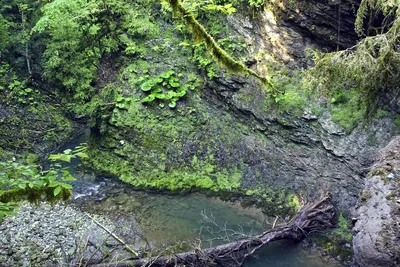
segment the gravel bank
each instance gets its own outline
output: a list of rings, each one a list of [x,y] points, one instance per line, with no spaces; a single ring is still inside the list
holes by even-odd
[[[102,257],[102,254],[95,249],[96,245],[102,240],[106,240],[108,236],[106,232],[95,224],[82,212],[72,207],[59,204],[52,206],[45,204],[38,206],[27,204],[21,206],[17,216],[13,217],[7,217],[0,225],[0,265],[11,266],[68,266],[71,260],[81,257],[85,252],[85,257],[93,258]],[[115,229],[114,225],[107,219],[100,217],[95,218],[112,231]]]

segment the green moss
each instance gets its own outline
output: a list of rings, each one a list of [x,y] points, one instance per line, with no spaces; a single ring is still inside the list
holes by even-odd
[[[4,149],[0,147],[0,161],[6,161],[11,160],[14,155],[14,153],[10,151]]]
[[[166,170],[164,164],[155,166],[147,164],[139,166],[132,166],[132,162],[123,159],[112,153],[96,151],[96,154],[90,156],[90,163],[92,167],[106,174],[119,177],[123,181],[132,185],[136,188],[145,189],[165,190],[173,192],[183,192],[203,190],[220,191],[235,191],[239,188],[241,179],[241,173],[237,171],[231,172],[224,169],[219,171],[216,170],[217,166],[206,161],[199,161],[195,164],[186,167],[182,166],[180,169]]]
[[[327,253],[343,262],[352,262],[353,254],[353,249],[348,247],[342,242],[328,235],[321,235],[323,234],[318,235],[314,234],[312,237],[313,241]]]
[[[389,111],[381,109],[377,109],[375,116],[378,118],[391,117],[391,113]]]
[[[212,117],[196,101],[191,104],[195,106],[175,110],[163,109],[156,106],[143,106],[138,100],[131,100],[122,108],[117,105],[113,111],[109,122],[110,126],[103,136],[94,139],[91,143],[90,160],[89,164],[96,170],[119,177],[124,181],[138,188],[148,188],[173,191],[208,190],[214,191],[223,190],[237,191],[241,183],[240,162],[231,162],[223,161],[215,156],[225,152],[221,147],[221,143],[230,146],[238,142],[240,137],[232,131],[230,115],[225,118]]]
[[[348,134],[357,126],[364,121],[365,107],[359,100],[358,92],[353,91],[345,90],[347,91],[342,91],[333,96],[331,100],[331,104],[329,105],[329,109],[331,113],[333,121],[339,124]]]
[[[400,115],[399,115],[395,118],[394,122],[396,126],[396,127],[400,128]]]
[[[291,84],[286,84],[283,88],[285,94],[281,95],[277,95],[274,100],[278,105],[278,109],[282,112],[289,112],[298,117],[302,115],[305,107],[309,106],[309,101],[308,103],[307,95],[304,91],[300,90],[299,89],[299,85]]]
[[[349,224],[345,218],[344,218],[342,213],[341,213],[338,218],[337,227],[333,232],[334,235],[346,241],[346,242],[351,243],[352,240],[352,236],[351,229],[349,226]]]
[[[385,198],[388,200],[395,199],[397,197],[397,193],[390,193],[392,194],[388,194]]]
[[[371,196],[369,192],[363,192],[363,193],[360,198],[362,202],[366,202],[367,200],[371,198]]]
[[[319,246],[323,248],[328,254],[338,259],[343,262],[352,262],[353,256],[353,250],[351,246],[352,240],[352,233],[349,224],[342,214],[341,212],[338,218],[337,226],[335,229],[326,231],[325,233],[312,234],[312,238],[315,243]]]

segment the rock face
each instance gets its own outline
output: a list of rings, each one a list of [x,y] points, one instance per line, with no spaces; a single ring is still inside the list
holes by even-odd
[[[63,112],[60,108],[40,100],[36,105],[26,105],[7,103],[1,98],[6,98],[6,95],[0,95],[0,152],[4,150],[9,151],[11,155],[18,157],[19,153],[23,154],[28,152],[43,156],[47,154],[67,141],[79,132],[79,125],[71,121]],[[9,160],[12,158],[0,154],[0,159],[4,156],[3,160]]]
[[[398,246],[400,242],[400,148],[400,135],[389,143],[385,148],[380,151],[377,161],[373,166],[371,173],[378,173],[367,178],[361,201],[361,206],[357,209],[358,214],[357,221],[353,229],[355,233],[353,240],[355,260],[362,266],[368,267],[383,266],[399,266],[400,262],[400,251]]]
[[[318,116],[305,110],[302,117],[297,118],[291,114],[274,114],[273,108],[267,107],[265,103],[265,94],[256,82],[248,79],[244,80],[236,76],[229,78],[219,77],[208,84],[209,89],[207,99],[217,106],[229,107],[230,111],[241,121],[251,126],[254,131],[262,134],[263,138],[254,136],[245,137],[249,150],[243,149],[241,153],[246,153],[249,163],[244,173],[244,179],[243,186],[250,187],[263,183],[272,186],[288,188],[295,191],[305,190],[305,195],[314,196],[328,190],[332,192],[339,208],[350,211],[356,203],[363,186],[363,170],[372,164],[374,157],[379,149],[380,144],[386,144],[391,140],[393,133],[397,131],[390,120],[383,120],[377,121],[366,128],[360,127],[347,136],[342,128],[333,122],[328,111]]]
[[[241,188],[249,191],[261,188],[274,192],[283,190],[300,194],[305,198],[315,197],[330,190],[339,208],[351,213],[363,188],[364,169],[371,165],[378,150],[389,142],[399,130],[389,118],[377,120],[366,128],[360,127],[348,135],[341,127],[334,123],[328,111],[317,114],[306,108],[299,114],[279,113],[261,84],[252,78],[218,73],[218,77],[208,81],[200,96],[190,93],[185,101],[179,101],[175,111],[151,105],[144,106],[137,102],[114,109],[105,134],[92,141],[91,162],[95,169],[118,176],[137,187],[166,188],[173,191],[178,188],[188,190],[193,187],[212,188],[217,184],[224,189]],[[308,24],[292,27],[283,19],[288,11],[297,9],[281,9],[280,20],[274,20],[274,15],[267,10],[252,17],[250,12],[238,12],[228,18],[229,25],[241,36],[245,36],[250,56],[254,58],[246,63],[261,73],[265,70],[261,63],[272,62],[275,58],[288,64],[292,62],[294,67],[308,66],[309,62],[305,56],[305,47],[327,47],[326,38],[304,33],[313,26]],[[314,2],[296,1],[299,11],[291,23],[296,24],[296,16],[314,21],[323,20],[325,12],[332,17],[338,7],[350,17],[350,2],[318,4]],[[333,33],[338,30],[334,22],[329,22],[325,32]],[[340,23],[345,31],[350,31],[351,18]],[[177,66],[182,63],[169,53],[167,58]],[[157,61],[157,66],[163,65],[156,55],[149,62]],[[348,37],[346,44],[352,43],[356,39]],[[130,93],[139,98],[136,91],[132,89]],[[262,51],[271,51],[268,55]]]
[[[355,44],[358,38],[354,30],[355,14],[358,8],[360,1],[356,0],[310,0],[298,0],[294,1],[288,0],[283,0],[278,7],[278,17],[282,20],[282,24],[287,27],[297,30],[309,38],[312,38],[313,42],[318,44],[326,48],[335,49],[345,49]]]
[[[250,54],[255,55],[255,59],[260,62],[269,62],[274,58],[290,67],[296,67],[305,68],[313,64],[310,56],[311,54],[310,49],[317,49],[323,51],[333,51],[339,49],[344,49],[353,46],[356,42],[358,38],[354,30],[355,14],[359,1],[345,0],[347,1],[308,1],[300,0],[293,1],[286,0],[271,4],[271,8],[255,14],[250,10],[238,12],[228,17],[228,22],[238,35],[245,37]]]

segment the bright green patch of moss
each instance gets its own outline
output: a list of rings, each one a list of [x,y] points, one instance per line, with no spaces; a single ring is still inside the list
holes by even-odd
[[[115,107],[109,122],[110,126],[105,135],[93,141],[94,146],[90,158],[90,163],[97,170],[120,177],[124,181],[138,188],[149,188],[174,191],[181,190],[203,189],[215,191],[222,190],[238,190],[241,182],[240,163],[220,160],[216,155],[226,152],[221,148],[222,144],[231,146],[240,141],[240,135],[234,132],[229,124],[232,119],[228,116],[224,118],[216,118],[205,112],[203,107],[193,102],[194,106],[176,110],[147,106],[143,106],[140,101],[130,100],[123,108]]]
[[[332,117],[333,121],[339,124],[347,133],[349,133],[357,126],[364,121],[365,107],[359,100],[358,92],[352,91],[347,90],[338,92],[331,98],[331,103],[329,107]]]
[[[333,234],[339,238],[343,239],[344,240],[349,243],[351,243],[352,239],[352,234],[350,226],[349,228],[349,224],[347,221],[344,217],[342,213],[341,213],[338,218],[337,228],[333,231]]]
[[[400,115],[399,115],[395,118],[394,122],[397,128],[398,126],[400,129]]]

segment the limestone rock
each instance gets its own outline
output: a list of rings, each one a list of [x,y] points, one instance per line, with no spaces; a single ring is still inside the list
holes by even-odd
[[[400,262],[400,251],[398,245],[400,242],[400,214],[397,201],[400,192],[399,177],[395,177],[391,180],[387,179],[384,173],[385,167],[389,166],[394,170],[400,170],[400,135],[391,141],[385,148],[381,150],[376,162],[372,168],[372,172],[382,171],[383,173],[368,177],[366,182],[361,205],[357,211],[359,214],[358,219],[353,229],[355,233],[353,240],[354,252],[357,263],[364,267],[387,266],[399,266]]]

